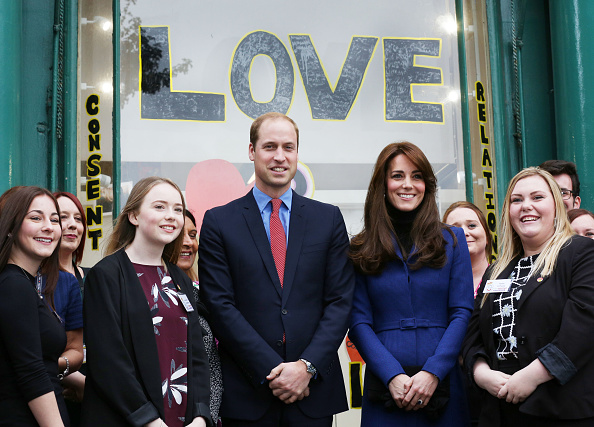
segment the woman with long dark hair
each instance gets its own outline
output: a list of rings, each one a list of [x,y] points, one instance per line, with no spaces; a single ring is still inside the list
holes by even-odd
[[[375,165],[364,208],[364,230],[352,239],[350,255],[357,272],[357,279],[349,335],[367,364],[362,412],[362,426],[396,425],[401,426],[465,426],[468,422],[457,358],[472,308],[472,273],[467,246],[462,230],[441,223],[436,203],[437,182],[429,161],[418,147],[408,142],[390,144],[382,150]]]
[[[179,187],[168,178],[150,177],[141,180],[134,186],[109,239],[107,251],[109,255],[92,268],[85,280],[84,314],[88,372],[82,410],[82,426],[187,426],[198,427],[212,425],[209,407],[209,368],[195,302],[192,301],[192,282],[176,265],[183,241],[184,213],[184,201]]]
[[[59,272],[58,260],[61,231],[58,203],[50,192],[38,187],[19,187],[3,197],[2,212],[0,216],[0,415],[0,425],[45,426],[57,426],[69,425],[59,379],[58,357],[62,354],[66,344],[66,337],[60,316],[56,313],[53,298]],[[43,290],[41,284],[41,269],[47,276],[47,283]]]

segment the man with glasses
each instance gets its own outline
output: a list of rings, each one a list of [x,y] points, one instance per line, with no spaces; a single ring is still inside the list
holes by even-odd
[[[580,208],[581,200],[579,195],[580,189],[580,184],[577,172],[576,165],[572,162],[561,160],[549,160],[542,163],[539,167],[544,170],[550,173],[561,188],[564,203],[568,211]]]

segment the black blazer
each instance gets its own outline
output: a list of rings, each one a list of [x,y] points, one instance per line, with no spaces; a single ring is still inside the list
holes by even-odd
[[[533,274],[524,287],[518,305],[516,321],[516,333],[520,367],[524,368],[537,357],[555,378],[539,386],[520,406],[520,411],[531,415],[556,419],[574,419],[594,417],[594,240],[574,235],[559,253],[555,269],[549,277],[543,278],[538,274]],[[474,362],[482,356],[494,370],[498,369],[492,322],[494,294],[490,294],[481,310],[480,306],[483,296],[483,290],[490,272],[486,273],[479,288],[474,309],[462,349],[466,368],[471,379]],[[481,415],[481,426],[499,426],[498,400],[484,391],[484,402]],[[508,278],[520,257],[512,261],[498,278]]]
[[[146,298],[133,266],[123,249],[99,261],[86,276],[83,306],[88,373],[86,380],[82,411],[81,426],[141,426],[159,417],[164,418],[164,411],[158,355],[151,315]],[[186,425],[198,416],[206,417],[208,425],[212,425],[209,408],[209,367],[195,304],[194,311],[188,313],[188,402],[186,414]],[[192,285],[190,279],[176,266],[166,262],[168,272],[192,302]]]
[[[250,191],[245,197],[206,212],[201,229],[199,251],[199,272],[201,291],[211,315],[211,324],[218,339],[223,373],[224,391],[221,416],[249,420],[258,420],[275,399],[265,378],[273,368],[284,361],[308,360],[318,369],[318,377],[310,381],[310,396],[296,403],[306,415],[316,418],[331,415],[348,409],[344,384],[337,351],[346,333],[354,286],[354,273],[347,257],[349,243],[342,215],[337,207],[308,199],[293,193],[283,290],[280,283],[261,216],[253,195]],[[283,346],[283,332],[287,343]]]

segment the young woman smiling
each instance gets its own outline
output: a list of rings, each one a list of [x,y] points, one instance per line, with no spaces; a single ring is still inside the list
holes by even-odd
[[[2,212],[0,219],[0,411],[2,415],[2,424],[28,426],[57,426],[69,425],[59,379],[58,359],[66,346],[66,336],[60,319],[55,310],[53,296],[59,272],[58,255],[61,233],[58,203],[49,191],[37,187],[19,187],[2,197]],[[42,292],[40,272],[42,268],[47,275],[47,285]]]
[[[92,268],[85,281],[85,329],[88,371],[83,402],[82,426],[146,426],[151,427],[188,425],[194,427],[212,425],[209,407],[209,368],[196,306],[193,301],[191,280],[174,264],[178,259],[183,240],[184,204],[181,192],[175,183],[166,178],[151,177],[140,180],[134,187],[110,237],[107,249],[109,255]]]
[[[86,217],[83,206],[76,196],[68,192],[59,192],[54,194],[58,202],[60,208],[63,233],[60,254],[60,265],[63,271],[69,272],[76,277],[82,290],[84,276],[89,269],[83,269],[80,265],[83,256],[87,232]]]
[[[350,256],[357,272],[349,336],[367,363],[361,426],[463,426],[469,423],[463,391],[460,367],[456,362],[472,308],[472,278],[469,254],[462,230],[441,223],[436,203],[437,181],[428,159],[418,147],[408,141],[387,145],[379,155],[375,165],[364,208],[364,230],[351,240]]]
[[[461,228],[464,232],[468,246],[472,266],[474,287],[474,292],[475,296],[484,274],[490,262],[492,255],[492,238],[488,228],[486,220],[483,214],[478,207],[471,203],[466,201],[458,201],[449,206],[443,216],[443,222],[447,224]]]
[[[490,427],[509,425],[571,427],[594,425],[594,383],[590,380],[594,375],[594,347],[591,340],[585,339],[594,328],[594,241],[575,235],[568,220],[560,189],[550,174],[538,168],[527,168],[520,172],[510,181],[502,211],[499,258],[485,276],[480,286],[463,348],[465,365],[476,385],[484,389],[480,425]]]

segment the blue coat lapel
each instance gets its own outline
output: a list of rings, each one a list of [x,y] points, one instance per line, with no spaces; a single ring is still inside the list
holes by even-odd
[[[253,189],[244,197],[243,212],[244,217],[251,235],[267,271],[276,290],[280,295],[282,291],[280,282],[272,254],[270,243],[267,237],[262,218],[258,206],[252,193]]]

